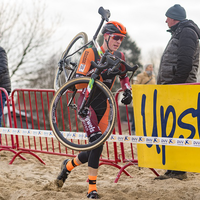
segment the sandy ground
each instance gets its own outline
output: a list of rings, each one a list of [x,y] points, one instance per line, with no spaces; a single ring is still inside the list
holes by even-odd
[[[57,189],[54,184],[54,181],[60,169],[60,165],[64,158],[63,156],[59,156],[44,154],[38,154],[44,161],[46,165],[42,164],[34,157],[28,154],[23,154],[28,160],[23,160],[18,157],[11,165],[9,163],[12,158],[13,153],[6,151],[0,151],[0,200],[58,200],[62,199],[73,200],[87,199],[86,195],[88,187],[87,176],[87,165],[83,165],[76,168],[72,172],[64,185],[62,189]],[[134,177],[131,178],[122,173],[118,183],[114,183],[116,177],[119,171],[117,168],[111,166],[103,165],[99,169],[99,174],[97,182],[98,192],[102,200],[131,200],[138,199],[142,200],[146,199],[155,200],[180,200],[200,200],[200,175],[196,173],[188,173],[188,179],[181,181],[176,179],[160,180],[154,180],[155,174],[147,168],[138,169],[138,166],[131,166],[126,169]],[[160,173],[163,173],[163,170],[156,170]]]

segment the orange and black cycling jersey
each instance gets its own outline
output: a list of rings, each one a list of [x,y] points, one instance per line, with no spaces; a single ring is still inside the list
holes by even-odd
[[[92,65],[91,66],[91,61],[95,61],[97,64],[100,60],[100,58],[95,48],[87,48],[83,53],[80,60],[78,68],[76,74],[80,75],[87,76],[87,75],[90,71],[94,69]],[[115,80],[116,75],[110,74],[111,75],[107,75],[107,69],[106,69],[101,72],[101,76],[100,80],[110,88],[111,88]],[[124,54],[118,51],[117,51],[113,54],[119,57],[124,60],[125,60]],[[121,64],[120,70],[123,71],[125,70],[125,66]],[[122,79],[127,75],[122,75],[124,76],[120,76],[120,79]],[[102,46],[101,48],[104,54],[104,52],[105,52]]]

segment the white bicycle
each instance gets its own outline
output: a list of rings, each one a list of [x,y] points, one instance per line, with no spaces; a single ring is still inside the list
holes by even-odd
[[[102,82],[97,79],[104,69],[109,69],[109,74],[120,75],[124,74],[129,71],[131,71],[133,76],[134,72],[138,69],[137,65],[131,67],[123,60],[111,54],[107,50],[104,54],[96,41],[97,36],[105,20],[108,21],[111,12],[100,7],[99,12],[102,17],[100,24],[92,40],[84,44],[87,39],[86,34],[82,33],[78,34],[72,41],[64,53],[59,63],[55,81],[55,87],[58,89],[52,100],[49,113],[49,117],[51,128],[58,141],[68,148],[79,151],[87,151],[96,148],[104,143],[108,138],[112,132],[115,124],[116,116],[116,105],[114,96],[108,87]],[[67,137],[67,135],[78,136],[86,132],[82,122],[91,116],[90,107],[95,105],[97,118],[101,118],[105,115],[104,129],[101,136],[96,140],[92,142],[88,142],[87,140],[80,140],[72,137],[71,139]],[[91,75],[91,77],[84,77],[74,78],[82,50],[90,45],[95,46],[99,55],[100,55],[101,59],[99,63],[91,62],[95,70]],[[62,86],[59,85],[61,77],[62,71],[64,71],[64,82]],[[119,68],[121,63],[125,66],[125,70],[121,71]],[[80,99],[80,95],[81,91],[85,91],[83,99]],[[77,49],[75,44],[77,44],[82,47]],[[92,119],[95,120],[99,119]]]
[[[96,40],[100,30],[104,22],[105,21],[109,21],[110,14],[110,10],[106,10],[102,7],[100,7],[98,11],[102,18],[100,23],[93,38],[93,39],[88,42],[88,38],[86,33],[85,32],[81,32],[76,35],[71,41],[66,49],[63,53],[59,62],[58,63],[58,68],[57,68],[54,80],[54,88],[56,92],[64,83],[65,83],[73,78],[74,78],[79,62],[81,56],[84,50],[89,47],[93,47],[94,46],[97,50],[100,57],[104,54],[102,52],[100,47]]]

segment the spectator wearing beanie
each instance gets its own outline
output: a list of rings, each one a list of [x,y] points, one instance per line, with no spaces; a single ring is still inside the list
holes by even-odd
[[[175,4],[175,5],[169,8],[166,13],[166,16],[170,18],[175,20],[182,21],[186,19],[186,13],[185,9],[178,4]]]
[[[186,19],[186,12],[184,8],[178,4],[176,4],[169,8],[165,14],[167,18],[166,22],[169,28],[168,32],[171,32],[171,37],[165,49],[161,58],[158,74],[157,80],[157,84],[173,84],[188,83],[192,83],[197,82],[197,74],[199,66],[199,48],[200,30],[198,26],[191,20]],[[156,179],[161,179],[176,178],[182,180],[187,178],[186,172],[180,171],[169,170],[163,175],[156,177]]]

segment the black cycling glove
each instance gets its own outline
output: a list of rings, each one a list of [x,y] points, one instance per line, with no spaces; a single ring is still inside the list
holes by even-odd
[[[126,105],[131,103],[132,99],[131,91],[128,89],[126,89],[123,94],[124,97],[122,98],[121,102]]]

